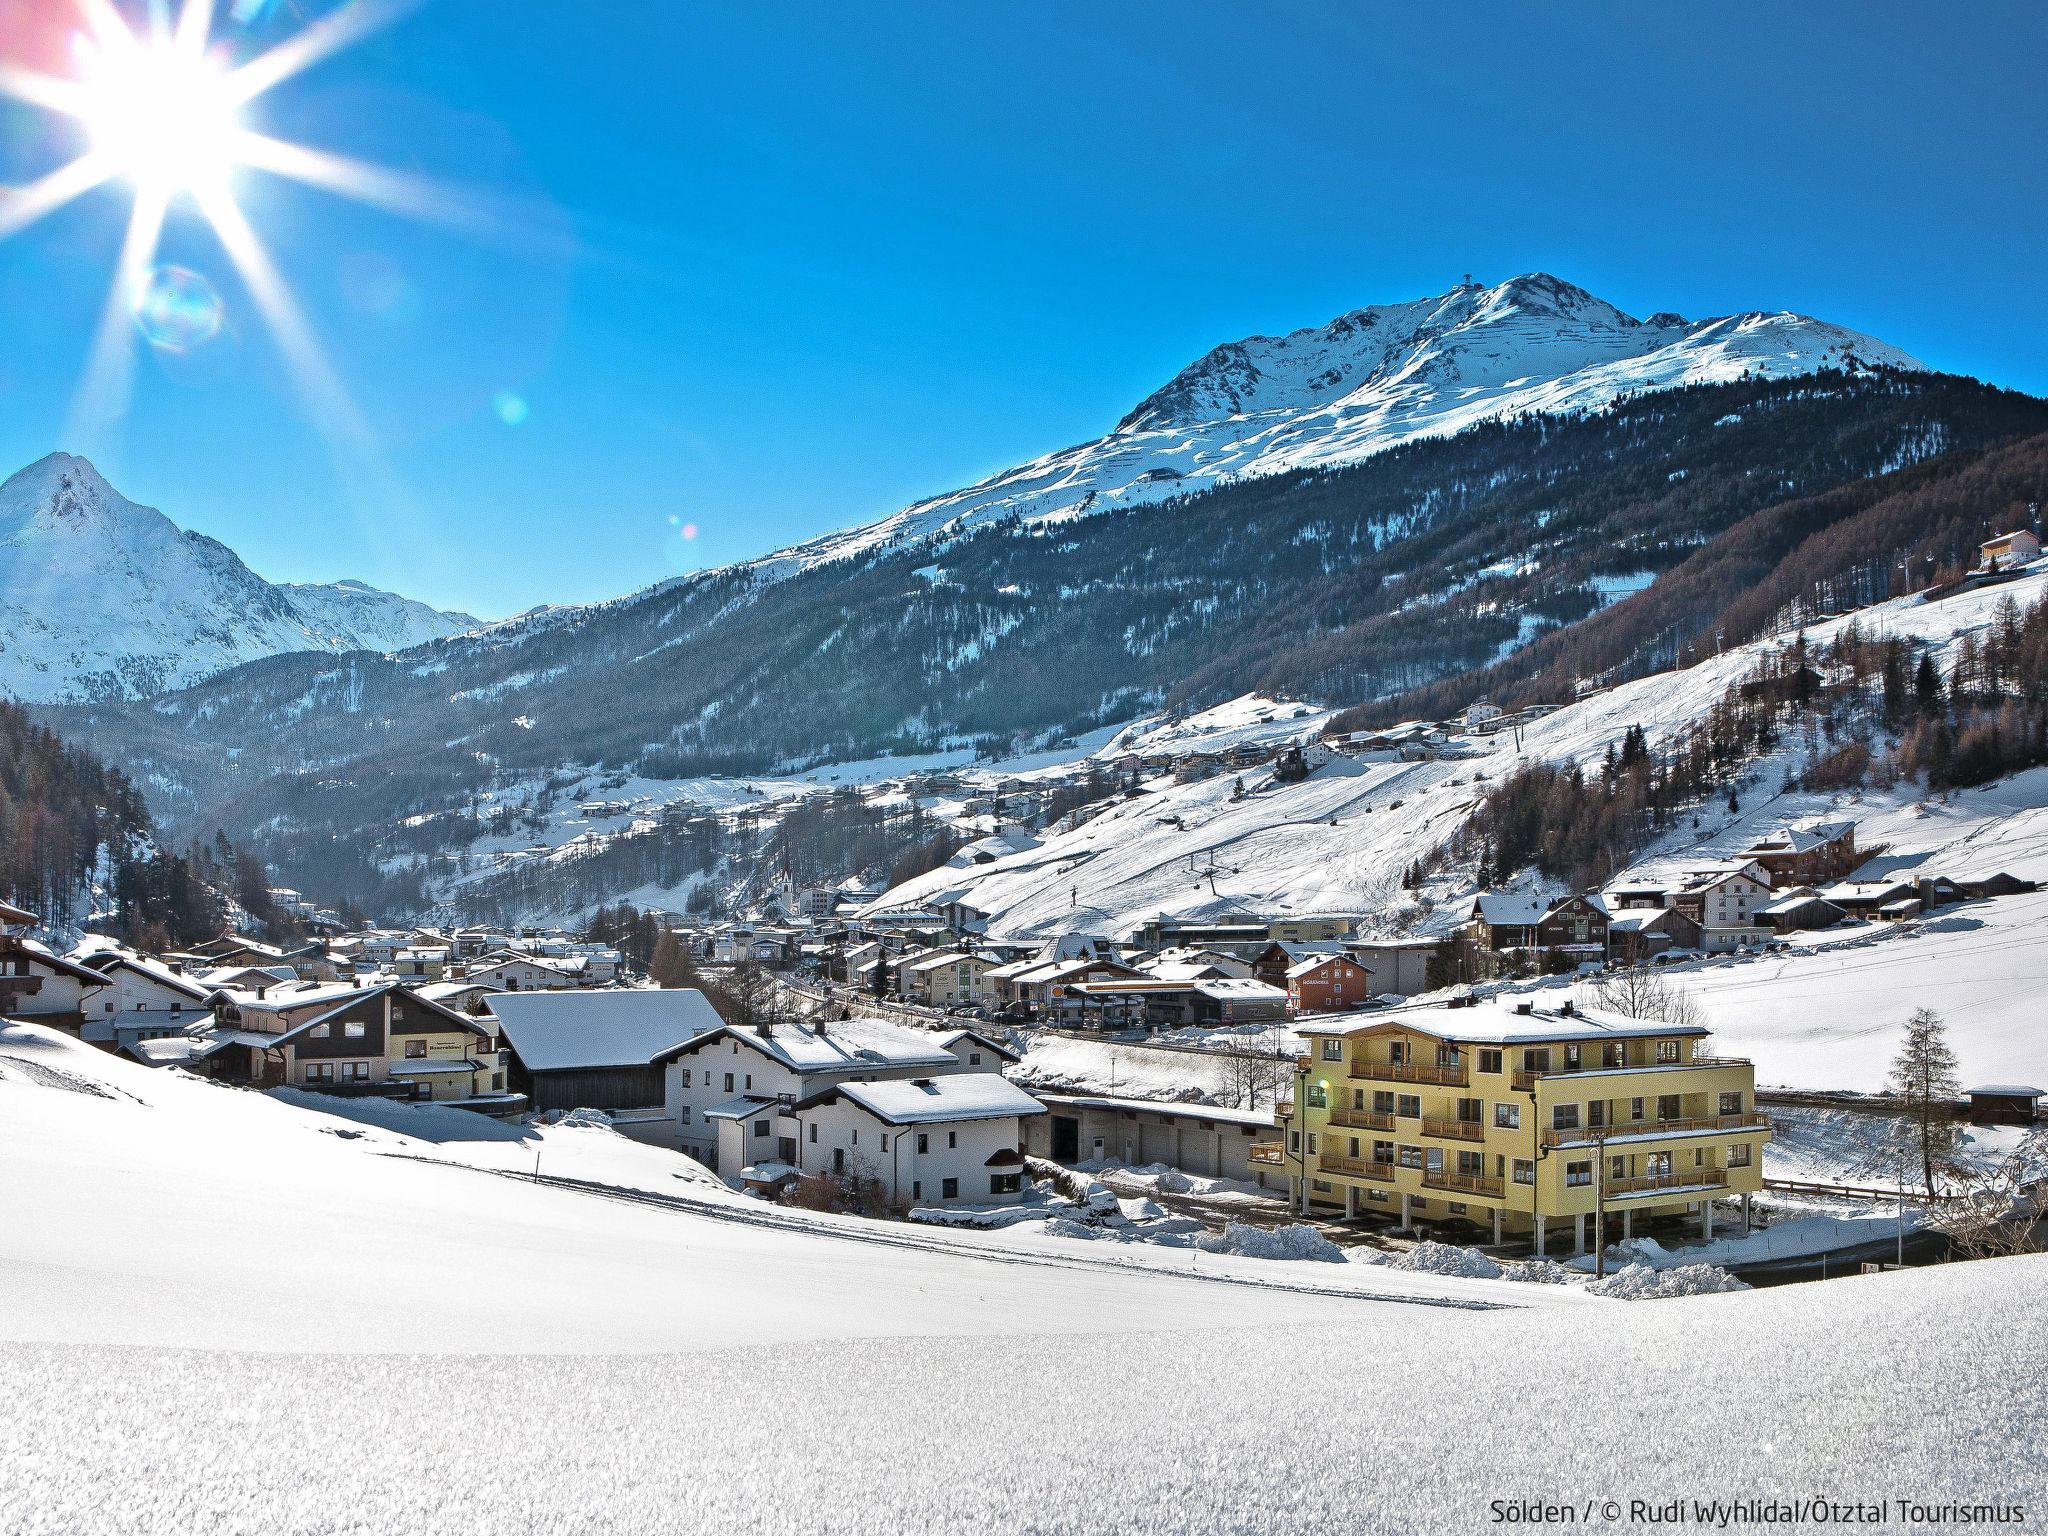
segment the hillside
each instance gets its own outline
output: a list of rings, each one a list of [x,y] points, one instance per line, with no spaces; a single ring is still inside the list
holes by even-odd
[[[181,687],[251,659],[283,652],[399,649],[475,626],[468,615],[446,614],[354,581],[282,587],[263,581],[221,542],[179,528],[160,512],[126,500],[85,459],[55,453],[0,483],[0,588],[8,592],[7,623],[0,635],[0,695],[31,701],[138,698]]]
[[[1597,1460],[1639,1448],[1643,1393],[1742,1395],[1744,1414],[1708,1416],[1681,1457],[1639,1470],[1632,1497],[1725,1495],[1727,1467],[1744,1467],[1744,1495],[1765,1498],[1849,1485],[1875,1454],[1915,1499],[2048,1497],[2037,1462],[2012,1459],[2006,1418],[1981,1412],[1987,1390],[2021,1418],[2039,1412],[2048,1259],[2028,1257],[1715,1297],[1628,1304],[1549,1286],[1401,1274],[1379,1266],[1274,1263],[1144,1247],[935,1232],[778,1210],[709,1186],[689,1162],[594,1130],[506,1127],[456,1111],[414,1110],[416,1135],[123,1062],[24,1025],[0,1029],[0,1157],[14,1171],[13,1220],[0,1225],[0,1364],[10,1384],[10,1431],[0,1452],[0,1504],[72,1533],[207,1529],[225,1536],[331,1528],[343,1507],[332,1479],[277,1476],[340,1421],[365,1475],[345,1490],[349,1529],[426,1536],[474,1529],[480,1502],[559,1529],[702,1529],[742,1518],[793,1531],[1114,1528],[1138,1511],[1157,1530],[1294,1530],[1326,1506],[1329,1479],[1370,1480],[1413,1529],[1483,1524],[1490,1491],[1439,1474],[1447,1457],[1483,1459],[1514,1490],[1555,1478],[1555,1448],[1532,1440],[1514,1416],[1406,1415],[1368,1444],[1280,1436],[1242,1390],[1245,1362],[1282,1358],[1316,1332],[1325,1411],[1363,1421],[1393,1392],[1418,1400],[1485,1401],[1506,1357],[1552,1360],[1550,1387],[1577,1402],[1576,1442]],[[801,1383],[802,1430],[751,1436],[707,1479],[701,1436],[676,1431],[707,1403],[760,1392],[763,1381]],[[1077,1475],[1068,1416],[1017,1411],[1029,1401],[1084,1401],[1116,1427],[1116,1447]],[[1671,1351],[1673,1330],[1714,1338],[1704,1355]],[[875,1404],[920,1404],[913,1455],[902,1415]],[[478,1445],[490,1447],[488,1489],[477,1491]],[[1605,1344],[1597,1356],[1575,1346],[1592,1323]],[[1830,1412],[1811,1411],[1817,1380],[1828,1382]]]

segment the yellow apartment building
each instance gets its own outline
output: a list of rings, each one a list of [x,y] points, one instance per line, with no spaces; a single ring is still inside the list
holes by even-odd
[[[1711,1237],[1717,1200],[1737,1198],[1745,1231],[1772,1127],[1755,1106],[1753,1064],[1707,1053],[1707,1030],[1503,996],[1304,1020],[1296,1025],[1309,1050],[1297,1061],[1295,1099],[1282,1107],[1283,1139],[1253,1149],[1254,1164],[1287,1168],[1296,1209],[1348,1218],[1383,1211],[1411,1231],[1419,1222],[1464,1221],[1489,1229],[1496,1244],[1508,1234],[1528,1236],[1543,1253],[1561,1225],[1570,1227],[1572,1252],[1585,1252],[1602,1221],[1610,1241],[1653,1219],[1692,1215]]]

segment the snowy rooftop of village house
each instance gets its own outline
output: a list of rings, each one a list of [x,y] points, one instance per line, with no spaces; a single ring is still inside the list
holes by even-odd
[[[1507,1044],[1618,1038],[1705,1036],[1711,1032],[1704,1027],[1642,1020],[1615,1013],[1575,1006],[1568,1013],[1560,1006],[1547,1007],[1510,996],[1474,998],[1467,1007],[1431,1002],[1350,1015],[1334,1015],[1302,1020],[1295,1026],[1303,1034],[1346,1036],[1400,1026],[1452,1041]]]
[[[649,1064],[659,1055],[724,1023],[700,991],[645,988],[608,991],[534,991],[491,994],[489,1004],[503,1035],[528,1069],[537,1071]]]
[[[1090,1093],[1072,1093],[1051,1089],[1035,1090],[1035,1096],[1050,1107],[1152,1112],[1178,1117],[1265,1128],[1276,1125],[1275,1110],[1246,1109],[1187,1101],[1136,1098]]]
[[[953,1065],[953,1054],[931,1033],[872,1018],[856,1018],[825,1024],[780,1024],[765,1032],[749,1031],[744,1035],[758,1047],[798,1071],[813,1072],[876,1066]]]
[[[880,1120],[894,1124],[917,1124],[1043,1114],[1046,1108],[1035,1097],[993,1072],[948,1075],[934,1078],[840,1083],[796,1106],[800,1109],[835,1095],[844,1096]]]

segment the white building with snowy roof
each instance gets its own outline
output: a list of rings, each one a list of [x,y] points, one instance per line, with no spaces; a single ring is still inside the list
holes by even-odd
[[[903,1204],[1010,1203],[1022,1197],[1024,1165],[1022,1124],[1046,1111],[1035,1097],[995,1073],[967,1073],[944,1076],[834,1083],[795,1103],[781,1119],[795,1130],[797,1173],[876,1180],[886,1201]]]

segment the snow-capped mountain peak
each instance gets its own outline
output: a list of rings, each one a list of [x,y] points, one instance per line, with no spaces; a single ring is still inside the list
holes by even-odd
[[[0,631],[0,692],[35,701],[144,696],[194,681],[238,663],[284,651],[398,650],[475,626],[467,615],[446,614],[358,582],[283,588],[264,581],[218,540],[178,528],[164,513],[127,500],[84,458],[56,452],[0,483],[0,590],[7,592],[8,623]]]
[[[1923,368],[1907,353],[1863,334],[1788,311],[1753,312],[1694,321],[1666,311],[1641,321],[1569,281],[1532,272],[1489,286],[1467,282],[1435,297],[1355,309],[1322,326],[1227,343],[1210,350],[1141,402],[1104,437],[1019,465],[959,491],[925,500],[871,525],[819,538],[754,563],[769,578],[876,549],[956,536],[1013,516],[1026,523],[1053,522],[1206,489],[1229,480],[1342,466],[1400,444],[1511,416],[1603,409],[1621,395],[1757,376],[1786,377],[1827,369]]]

